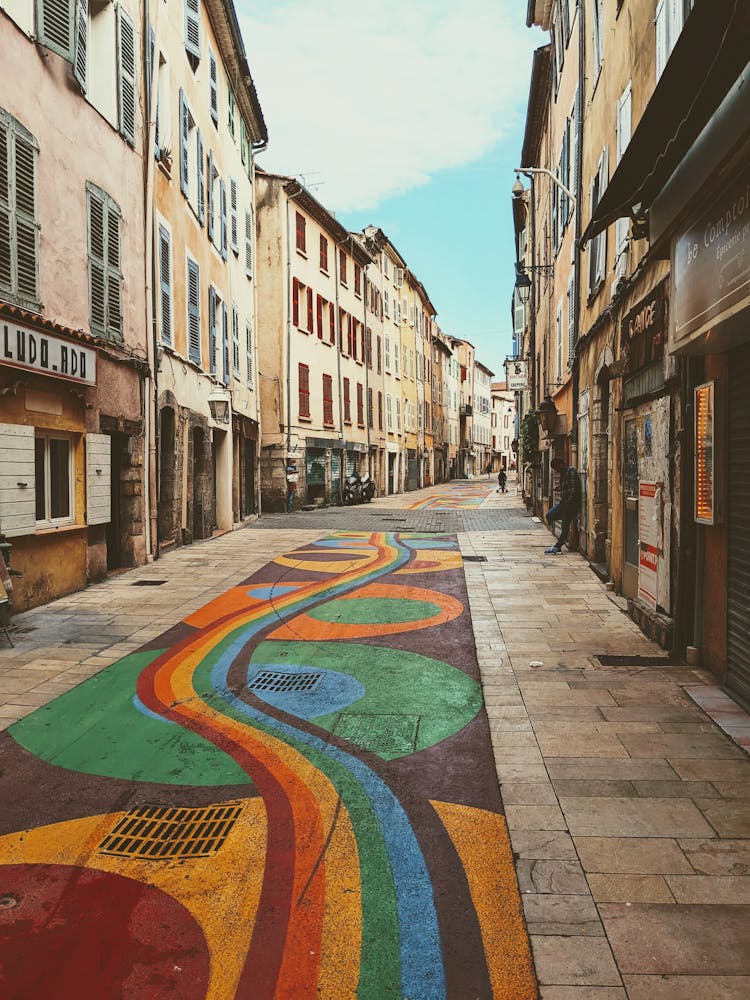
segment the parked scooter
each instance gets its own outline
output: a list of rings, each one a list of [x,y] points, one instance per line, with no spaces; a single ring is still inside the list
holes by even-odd
[[[375,494],[376,490],[374,481],[366,474],[361,481],[361,496],[363,502],[371,502]]]
[[[358,473],[346,477],[344,484],[343,497],[344,504],[352,505],[362,502],[362,482]]]

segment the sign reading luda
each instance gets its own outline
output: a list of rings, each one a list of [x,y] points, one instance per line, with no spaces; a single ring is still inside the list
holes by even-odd
[[[679,348],[738,311],[750,302],[750,170],[745,170],[739,180],[727,188],[709,211],[705,213],[674,241],[672,256],[673,264],[672,273],[670,343],[673,350]]]
[[[96,385],[96,351],[80,344],[62,339],[22,325],[2,323],[0,327],[0,364],[71,380],[90,385]]]

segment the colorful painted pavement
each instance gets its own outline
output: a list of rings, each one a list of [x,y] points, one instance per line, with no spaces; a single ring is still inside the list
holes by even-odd
[[[0,997],[7,998],[385,998],[493,997],[520,1000],[537,996],[483,706],[460,553],[451,535],[340,533],[277,559],[152,642],[19,722],[1,736],[0,819]]]
[[[438,487],[427,497],[405,507],[410,510],[426,509],[439,510],[460,510],[477,508],[496,488],[494,481],[484,482],[454,482]]]

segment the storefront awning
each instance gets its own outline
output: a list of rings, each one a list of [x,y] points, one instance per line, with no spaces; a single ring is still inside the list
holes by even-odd
[[[695,4],[631,140],[581,238],[581,245],[586,243],[618,218],[632,216],[643,218],[657,196],[746,65],[750,51],[750,6],[746,0],[695,0]]]

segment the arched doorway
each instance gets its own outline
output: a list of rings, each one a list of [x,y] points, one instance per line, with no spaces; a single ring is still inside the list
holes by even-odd
[[[159,543],[172,542],[175,538],[176,475],[175,430],[175,411],[169,406],[162,408],[160,415],[159,472],[158,525]]]

